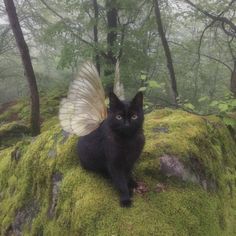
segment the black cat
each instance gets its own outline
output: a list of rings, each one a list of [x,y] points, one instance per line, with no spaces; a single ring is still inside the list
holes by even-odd
[[[120,101],[114,93],[110,93],[109,99],[110,103],[107,119],[103,121],[99,127],[89,134],[80,138],[78,142],[78,152],[81,164],[86,169],[108,175],[111,178],[114,185],[120,194],[120,206],[127,207],[131,206],[131,200],[133,188],[137,187],[137,183],[132,179],[132,170],[135,163],[139,157],[143,148],[145,140],[142,127],[144,119],[143,108],[143,96],[141,92],[138,92],[131,102],[126,102]]]

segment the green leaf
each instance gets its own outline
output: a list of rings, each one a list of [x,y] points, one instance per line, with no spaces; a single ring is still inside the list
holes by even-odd
[[[146,90],[148,88],[146,87],[140,87],[138,91],[142,91],[142,92]]]
[[[184,103],[184,107],[188,109],[193,110],[195,109],[194,105],[190,103],[186,103],[185,105]]]
[[[226,125],[229,125],[236,128],[236,120],[232,118],[228,117],[224,117],[223,120]]]
[[[210,104],[211,108],[212,107],[218,106],[219,102],[217,101],[212,101]]]
[[[234,99],[230,102],[230,106],[235,107],[236,107],[236,99]]]
[[[219,103],[219,107],[218,105],[220,111],[223,112],[227,111],[229,107],[228,104],[222,103],[220,105]]]
[[[150,80],[149,82],[148,80],[148,86],[151,88],[161,88],[161,85],[159,84],[154,80]]]
[[[200,98],[199,97],[198,102],[202,102],[210,99],[209,98],[208,96],[204,96]]]
[[[141,80],[145,81],[147,77],[146,75],[142,74],[140,77]]]

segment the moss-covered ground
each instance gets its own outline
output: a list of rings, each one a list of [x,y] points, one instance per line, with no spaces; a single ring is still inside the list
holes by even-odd
[[[236,197],[235,193],[236,181],[236,145],[229,131],[221,120],[216,117],[201,117],[178,110],[163,109],[146,115],[145,124],[146,144],[142,155],[135,169],[135,176],[138,181],[144,182],[149,190],[143,194],[134,193],[133,206],[127,209],[121,208],[118,202],[118,195],[108,180],[94,174],[81,169],[76,154],[76,143],[78,139],[76,136],[69,136],[61,130],[56,117],[47,118],[43,124],[41,135],[35,138],[25,137],[15,144],[0,151],[0,229],[1,235],[11,235],[21,231],[23,235],[120,235],[202,235],[212,236],[219,235],[236,235]],[[215,183],[215,188],[207,191],[199,184],[184,182],[173,177],[169,178],[160,173],[160,157],[167,154],[177,157],[186,165],[190,165],[193,171],[199,171],[199,174],[208,180]],[[157,191],[157,186],[160,182],[165,186],[164,191]],[[191,163],[192,158],[198,160],[199,166],[195,168]]]

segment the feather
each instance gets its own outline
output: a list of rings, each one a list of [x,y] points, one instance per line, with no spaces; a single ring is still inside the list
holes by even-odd
[[[120,100],[125,100],[124,89],[123,83],[120,80],[120,73],[119,64],[119,60],[117,60],[115,71],[115,79],[114,84],[113,91],[117,96]]]
[[[81,136],[87,135],[88,134],[97,128],[98,128],[101,123],[107,116],[107,109],[105,103],[105,96],[101,81],[98,73],[94,65],[90,62],[85,62],[82,66],[78,75],[75,80],[71,83],[67,97],[61,101],[59,112],[59,118],[62,128],[67,132]]]

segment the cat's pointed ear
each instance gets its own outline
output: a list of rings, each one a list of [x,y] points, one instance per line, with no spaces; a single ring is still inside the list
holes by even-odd
[[[114,92],[110,92],[109,95],[109,105],[110,109],[112,109],[120,107],[122,103],[121,102],[117,96],[116,96]]]
[[[141,91],[137,93],[131,102],[132,106],[141,107],[143,106],[143,94]]]

